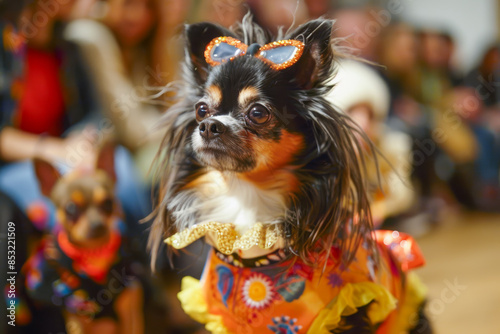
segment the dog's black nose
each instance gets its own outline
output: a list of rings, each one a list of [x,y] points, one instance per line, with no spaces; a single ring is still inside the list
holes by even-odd
[[[90,223],[90,227],[89,231],[88,236],[92,238],[97,237],[99,237],[107,233],[107,229],[105,225],[102,221],[91,221]]]
[[[200,135],[204,138],[208,140],[212,139],[222,134],[226,131],[226,128],[223,123],[215,119],[211,118],[207,118],[200,123],[199,128]]]

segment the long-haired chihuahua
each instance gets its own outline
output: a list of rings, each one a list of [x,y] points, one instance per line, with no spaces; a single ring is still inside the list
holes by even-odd
[[[356,134],[361,132],[350,118],[327,102],[325,97],[331,89],[338,54],[331,37],[333,21],[320,19],[308,22],[292,32],[273,37],[253,22],[248,14],[241,24],[231,31],[207,22],[186,26],[186,56],[181,100],[168,110],[161,126],[165,129],[165,136],[158,155],[159,197],[149,241],[154,264],[159,246],[163,240],[173,248],[180,249],[202,237],[213,247],[200,282],[190,277],[184,278],[179,297],[186,312],[215,333],[361,333],[407,331],[417,327],[422,333],[429,329],[421,311],[424,297],[417,280],[407,270],[422,264],[422,257],[410,236],[395,231],[373,233],[361,145]]]

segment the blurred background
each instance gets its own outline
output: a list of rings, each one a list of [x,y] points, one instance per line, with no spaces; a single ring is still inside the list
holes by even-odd
[[[0,0],[0,207],[1,243],[5,244],[5,225],[12,220],[22,227],[18,235],[17,263],[22,266],[38,237],[49,230],[54,222],[53,207],[40,193],[30,160],[39,156],[65,171],[94,163],[97,146],[110,139],[116,143],[117,196],[123,209],[125,231],[133,237],[132,247],[135,261],[148,269],[145,241],[148,224],[137,224],[152,211],[151,192],[157,188],[148,172],[162,134],[153,128],[175,98],[173,92],[181,74],[183,24],[208,20],[230,28],[250,10],[256,22],[273,32],[320,17],[337,19],[334,31],[339,46],[369,63],[340,60],[336,87],[329,98],[353,117],[387,158],[389,164],[381,163],[382,185],[373,172],[372,205],[376,227],[404,230],[418,239],[428,264],[418,271],[430,290],[427,311],[437,333],[500,333],[500,179],[500,0],[379,0],[302,0]],[[147,319],[150,333],[204,333],[203,329],[185,316],[175,296],[182,275],[200,276],[203,259],[199,254],[194,262],[181,257],[175,260],[177,268],[173,270],[164,258],[158,261],[159,270],[153,277],[149,302],[156,305]],[[200,244],[190,250],[195,254],[205,251]],[[0,332],[6,332],[5,323],[0,323]],[[23,326],[18,326],[15,333],[23,333]]]

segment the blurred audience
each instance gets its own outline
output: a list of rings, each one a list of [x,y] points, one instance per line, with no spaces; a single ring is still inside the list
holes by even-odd
[[[51,204],[40,192],[29,159],[37,157],[50,161],[57,165],[64,171],[82,165],[94,165],[94,147],[97,142],[112,137],[112,133],[95,130],[104,123],[101,114],[101,103],[78,46],[63,37],[64,30],[71,18],[76,1],[67,1],[63,4],[55,3],[47,8],[45,3],[38,0],[24,2],[18,9],[18,15],[2,20],[3,33],[1,75],[7,82],[8,89],[2,89],[2,98],[0,144],[0,189],[9,195],[29,217],[31,209],[38,212],[43,207],[47,221],[46,225],[54,224],[55,218]],[[137,172],[126,150],[118,147],[116,154],[118,180],[117,191],[130,226],[135,226],[139,220],[150,212],[147,193],[137,176]]]
[[[403,22],[396,22],[389,25],[381,32],[380,41],[377,50],[377,62],[386,67],[377,67],[378,71],[389,87],[390,93],[390,106],[388,122],[389,126],[411,136],[412,158],[411,172],[414,185],[420,194],[419,203],[420,210],[429,210],[428,206],[432,206],[432,186],[435,182],[434,163],[437,152],[432,137],[432,126],[433,116],[431,107],[419,102],[419,91],[418,52],[419,44],[414,29]]]
[[[387,124],[387,131],[396,131],[410,136],[412,162],[408,166],[412,176],[412,182],[419,195],[413,210],[431,213],[430,219],[437,219],[444,203],[454,204],[449,195],[466,208],[488,210],[500,210],[497,185],[499,180],[498,153],[500,115],[498,102],[499,86],[496,82],[500,67],[500,49],[495,45],[488,49],[479,65],[463,79],[454,58],[455,43],[452,35],[445,30],[438,30],[433,27],[423,27],[418,31],[383,8],[366,1],[345,2],[340,0],[336,5],[331,3],[328,15],[337,19],[335,34],[341,38],[340,45],[352,50],[353,54],[381,66],[371,64],[387,84],[390,93],[389,116],[383,123]],[[370,135],[373,125],[366,120],[366,106],[356,110],[364,110],[361,124]],[[476,113],[466,112],[469,117],[464,117],[464,103],[475,101]],[[312,7],[322,12],[324,3],[313,1]],[[461,87],[463,82],[475,90],[468,90]],[[366,80],[366,76],[357,75],[364,78],[358,81]],[[352,117],[360,116],[357,111]]]
[[[498,105],[500,104],[500,45],[493,45],[487,49],[480,62],[466,77],[464,81],[465,85],[469,86],[475,89],[479,98],[483,101],[484,105],[488,107]]]
[[[453,86],[456,86],[461,83],[462,79],[455,66],[453,58],[455,49],[455,43],[451,34],[447,32],[428,29],[430,30],[422,30],[419,32],[419,36],[421,52],[421,59],[422,63],[426,68],[437,71]]]
[[[383,155],[376,161],[366,154],[364,158],[369,176],[369,184],[372,203],[371,207],[375,226],[380,226],[385,220],[402,214],[410,209],[416,198],[412,188],[410,175],[412,162],[411,147],[411,138],[405,133],[388,128],[385,124],[389,107],[389,91],[385,83],[376,72],[367,65],[353,60],[344,60],[339,63],[339,69],[333,81],[336,85],[329,96],[329,100],[335,105],[350,115],[373,143],[378,151]],[[360,137],[360,141],[366,145],[366,141]],[[365,146],[367,154],[370,148]]]
[[[470,176],[468,191],[473,196],[473,207],[482,210],[497,210],[500,202],[500,184],[499,180],[500,166],[500,147],[499,132],[494,130],[489,124],[489,117],[483,102],[477,95],[477,91],[471,88],[461,86],[455,89],[452,94],[453,110],[467,126],[475,140],[475,154],[472,164],[473,169]],[[461,151],[467,151],[467,145],[463,144],[459,146]],[[454,138],[460,135],[453,131]],[[452,131],[456,128],[455,123],[452,127]]]
[[[161,13],[166,13],[166,5],[156,0],[109,0],[105,1],[95,1],[91,11],[98,19],[79,19],[70,23],[65,31],[65,37],[80,47],[92,75],[93,83],[97,89],[103,109],[103,116],[109,120],[119,142],[133,152],[136,164],[141,170],[143,177],[146,176],[159,143],[161,135],[152,130],[159,120],[163,106],[160,101],[153,101],[148,98],[175,78],[176,67],[172,66],[179,60],[179,54],[165,48],[166,43],[174,34],[175,27],[182,22],[184,7],[180,1],[169,1],[170,10],[177,10],[177,15],[160,16]],[[154,103],[155,102],[160,102],[159,108]]]
[[[0,63],[2,80],[1,99],[1,112],[0,153],[2,161],[17,161],[30,158],[37,155],[50,160],[65,160],[68,151],[77,141],[92,141],[81,135],[68,136],[66,140],[60,139],[60,135],[68,129],[97,111],[98,104],[86,73],[85,66],[75,46],[62,38],[62,27],[69,16],[72,2],[68,1],[63,5],[57,6],[51,16],[41,11],[37,1],[25,1],[28,5],[24,6],[22,1],[18,3],[6,2],[12,5],[4,10],[8,14],[11,7],[17,7],[17,17],[10,17],[11,21],[0,22],[2,30],[2,62]],[[34,23],[35,16],[47,19],[44,24]],[[17,23],[20,29],[14,28]]]
[[[444,94],[452,88],[460,83],[461,79],[452,66],[452,58],[454,46],[452,37],[447,33],[434,30],[421,30],[418,34],[420,48],[419,81],[418,95],[420,102],[429,105],[434,106],[440,102]]]
[[[390,89],[391,95],[391,106],[390,114],[398,117],[409,125],[423,122],[418,115],[413,114],[411,109],[402,109],[395,106],[399,99],[407,97],[411,98],[415,100],[418,94],[418,74],[416,70],[418,62],[418,42],[413,28],[406,24],[401,22],[397,22],[390,25],[382,31],[380,38],[380,42],[377,49],[376,61],[386,68],[379,68],[379,72],[386,81]]]
[[[477,190],[478,203],[480,208],[498,210],[500,206],[499,176],[500,150],[500,57],[500,46],[496,44],[489,47],[484,54],[480,62],[464,79],[464,85],[471,88],[462,88],[456,92],[456,97],[460,99],[456,104],[460,107],[459,113],[468,123],[471,127],[479,144],[475,170],[478,181]]]
[[[0,170],[0,187],[12,196],[24,210],[36,195],[36,183],[28,163],[11,164],[36,156],[68,166],[92,160],[92,147],[95,137],[86,135],[80,130],[61,138],[71,128],[89,121],[98,111],[99,105],[86,71],[84,63],[75,45],[66,41],[62,37],[63,27],[69,18],[73,2],[69,1],[62,5],[55,6],[50,16],[41,9],[39,1],[26,1],[26,5],[20,7],[19,16],[10,22],[3,21],[2,66],[1,73],[7,84],[2,91],[1,127],[0,138],[0,154],[2,166]],[[44,18],[44,24],[38,23],[39,18]]]

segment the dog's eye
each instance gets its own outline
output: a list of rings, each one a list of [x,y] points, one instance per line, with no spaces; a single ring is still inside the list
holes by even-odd
[[[101,203],[99,207],[103,214],[107,215],[111,215],[113,212],[114,207],[112,199],[106,199]]]
[[[202,121],[209,113],[209,109],[207,104],[203,103],[199,103],[196,107],[196,118],[198,122]]]
[[[79,207],[75,203],[71,202],[65,206],[65,213],[68,219],[69,220],[74,222],[77,221],[81,213],[81,211]]]
[[[270,114],[268,110],[264,107],[260,105],[254,105],[250,110],[247,115],[248,119],[252,122],[260,125],[266,123],[270,118]]]

